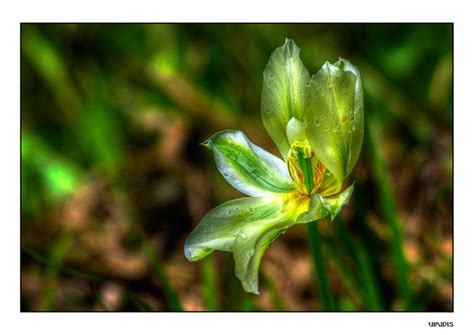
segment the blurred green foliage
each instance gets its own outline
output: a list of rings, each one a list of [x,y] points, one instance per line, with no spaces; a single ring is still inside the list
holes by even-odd
[[[453,98],[452,89],[453,25],[447,24],[25,24],[21,28],[21,74],[22,310],[318,310],[322,307],[311,266],[310,248],[305,229],[292,228],[269,248],[263,259],[261,296],[252,297],[243,292],[233,273],[232,255],[220,252],[201,264],[188,263],[181,252],[185,238],[203,215],[215,205],[240,196],[219,175],[208,152],[197,145],[218,130],[229,128],[242,129],[255,143],[267,149],[275,149],[259,120],[262,71],[272,51],[289,37],[301,47],[301,58],[312,74],[326,61],[334,62],[339,56],[349,59],[361,72],[365,95],[366,136],[360,160],[353,174],[356,186],[353,198],[338,220],[320,222],[321,245],[328,260],[329,281],[337,310],[401,310],[452,311],[452,146]]]

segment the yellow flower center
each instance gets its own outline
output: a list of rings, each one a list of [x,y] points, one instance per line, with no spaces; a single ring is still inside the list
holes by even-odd
[[[291,177],[294,182],[295,188],[301,195],[308,197],[312,194],[318,191],[323,181],[326,168],[316,157],[312,149],[307,140],[301,141],[296,140],[292,144],[288,155],[287,162],[288,170]]]

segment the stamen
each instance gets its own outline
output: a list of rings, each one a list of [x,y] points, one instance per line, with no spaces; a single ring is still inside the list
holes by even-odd
[[[315,186],[314,190],[315,192],[318,191],[323,181],[326,168],[325,167],[320,160],[318,162],[314,168],[314,182]]]
[[[313,171],[313,163],[317,162],[313,151],[307,140],[302,141],[295,141],[293,142],[288,155],[287,164],[290,175],[294,182],[296,191],[305,196],[308,196],[318,188],[321,183],[324,169],[324,165],[320,164],[315,165]]]

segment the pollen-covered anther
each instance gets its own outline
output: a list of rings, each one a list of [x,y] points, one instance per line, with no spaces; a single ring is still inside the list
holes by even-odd
[[[289,173],[294,183],[296,190],[302,195],[309,196],[318,190],[323,180],[325,168],[323,164],[316,159],[314,151],[313,151],[307,140],[302,141],[294,141],[292,144],[288,155],[287,162]]]
[[[290,156],[287,161],[287,162],[288,169],[290,176],[294,182],[295,189],[300,193],[302,194],[306,193],[306,190],[304,184],[304,176],[302,171],[296,159],[296,158]]]
[[[310,145],[305,145],[303,148],[303,157],[306,159],[312,159],[314,156],[315,155]]]
[[[316,192],[319,188],[323,181],[326,169],[324,165],[323,165],[321,161],[317,161],[319,162],[314,166],[314,185],[313,192]]]

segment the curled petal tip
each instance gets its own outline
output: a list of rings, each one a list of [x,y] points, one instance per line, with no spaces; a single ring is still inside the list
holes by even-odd
[[[245,292],[254,294],[259,295],[260,295],[257,285],[253,285],[248,283],[242,283],[243,287],[245,291]]]

